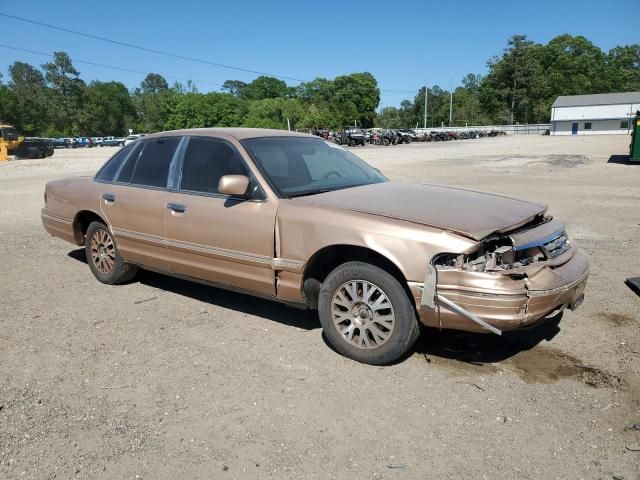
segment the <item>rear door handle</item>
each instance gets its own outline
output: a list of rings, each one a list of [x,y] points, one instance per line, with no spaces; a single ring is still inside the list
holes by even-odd
[[[105,201],[110,202],[115,202],[115,195],[110,193],[104,193],[102,197]]]
[[[175,212],[180,213],[184,213],[186,210],[186,206],[182,204],[174,203],[167,203],[167,208]]]

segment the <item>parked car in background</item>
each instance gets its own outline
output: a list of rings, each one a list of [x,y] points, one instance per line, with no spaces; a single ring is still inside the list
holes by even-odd
[[[52,139],[52,141],[54,148],[70,148],[72,143],[70,138],[54,138],[56,139]]]
[[[145,134],[133,134],[126,137],[124,144],[125,145],[127,145],[139,139],[140,138],[145,136]]]
[[[71,146],[73,148],[91,148],[95,145],[94,144],[92,139],[88,137],[78,137],[74,139],[72,140],[74,140]]]
[[[365,132],[361,129],[357,127],[349,126],[345,126],[342,131],[336,133],[333,138],[335,143],[342,145],[347,145],[352,147],[357,145],[366,146],[366,139]]]
[[[122,137],[105,137],[100,145],[101,147],[106,146],[124,146],[125,142],[126,139]]]
[[[589,261],[570,238],[564,224],[547,213],[547,206],[490,194],[442,186],[392,182],[348,150],[315,136],[279,130],[229,128],[180,130],[154,134],[123,147],[92,177],[63,178],[46,184],[41,220],[48,233],[84,247],[90,270],[101,283],[114,284],[131,280],[141,267],[318,311],[321,324],[329,343],[341,354],[369,364],[388,364],[408,353],[420,333],[419,323],[432,327],[500,334],[505,331],[528,328],[568,308],[575,309],[582,301],[589,272]]]
[[[47,138],[25,137],[16,150],[15,155],[22,158],[43,158],[52,156],[54,153],[54,146],[52,140]]]

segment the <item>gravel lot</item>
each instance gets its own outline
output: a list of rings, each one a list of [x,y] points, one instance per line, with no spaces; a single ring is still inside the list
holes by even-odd
[[[400,479],[431,478],[640,478],[640,432],[624,429],[640,419],[640,299],[623,284],[625,277],[640,276],[640,165],[627,165],[616,156],[628,152],[629,136],[554,137],[520,136],[426,144],[352,149],[393,179],[455,185],[549,203],[552,214],[567,221],[574,240],[592,257],[592,274],[583,306],[576,312],[566,312],[560,323],[505,338],[425,331],[412,357],[387,368],[361,365],[336,355],[323,341],[316,314],[144,272],[135,283],[110,288],[94,280],[78,248],[44,233],[39,219],[44,183],[56,177],[93,173],[115,149],[57,150],[52,158],[0,163],[0,478],[291,478]]]

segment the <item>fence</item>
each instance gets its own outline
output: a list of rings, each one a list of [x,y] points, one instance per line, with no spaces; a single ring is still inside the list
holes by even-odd
[[[419,134],[428,133],[432,131],[456,131],[479,130],[500,130],[505,132],[508,134],[533,134],[542,135],[550,128],[550,124],[518,124],[514,125],[483,125],[481,126],[471,125],[464,127],[436,127],[424,129],[425,128],[413,128],[414,131]]]

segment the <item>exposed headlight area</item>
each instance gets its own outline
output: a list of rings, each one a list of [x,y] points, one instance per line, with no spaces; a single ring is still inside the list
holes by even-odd
[[[441,254],[434,259],[433,263],[436,268],[452,268],[478,272],[491,272],[517,269],[528,265],[553,259],[567,252],[571,247],[571,241],[565,229],[563,228],[538,240],[520,244],[516,243],[509,234],[490,238],[481,243],[480,248],[471,254]]]

